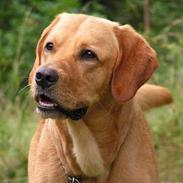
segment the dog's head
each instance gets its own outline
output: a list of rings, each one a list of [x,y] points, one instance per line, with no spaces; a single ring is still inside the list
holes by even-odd
[[[63,115],[76,120],[81,118],[86,112],[88,107],[95,103],[107,93],[110,92],[116,101],[123,103],[132,98],[135,94],[138,88],[148,80],[155,69],[158,65],[156,61],[156,54],[146,41],[128,25],[122,26],[116,23],[100,18],[93,17],[85,15],[65,14],[58,15],[55,19],[43,32],[37,46],[35,63],[29,77],[29,82],[31,85],[31,90],[34,97],[38,104],[38,110],[41,115],[46,118],[58,118]]]

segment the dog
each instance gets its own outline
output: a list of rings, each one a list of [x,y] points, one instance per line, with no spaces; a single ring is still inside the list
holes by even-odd
[[[143,111],[172,102],[172,96],[166,88],[149,84],[143,84],[147,81],[158,66],[156,54],[144,38],[129,25],[124,25],[101,18],[80,14],[75,14],[61,13],[52,22],[43,32],[36,48],[36,59],[29,77],[29,82],[31,86],[31,92],[33,97],[37,103],[37,111],[40,116],[40,121],[36,131],[31,142],[29,153],[28,168],[29,183],[65,183],[69,182],[76,183],[155,183],[158,181],[158,172],[154,150],[148,125],[144,117]]]

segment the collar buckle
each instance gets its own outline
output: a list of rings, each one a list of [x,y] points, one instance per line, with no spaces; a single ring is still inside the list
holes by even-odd
[[[68,183],[80,183],[80,181],[81,177],[77,176],[79,177],[73,176],[68,176]]]

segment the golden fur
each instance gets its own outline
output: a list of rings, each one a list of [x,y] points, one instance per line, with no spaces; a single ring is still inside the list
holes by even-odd
[[[137,92],[138,88],[146,82],[157,67],[156,55],[154,51],[144,39],[133,28],[128,25],[121,26],[117,23],[100,18],[84,15],[68,14],[64,13],[57,16],[55,19],[43,32],[37,46],[36,59],[29,78],[33,97],[36,89],[35,74],[38,69],[45,65],[58,71],[60,78],[52,90],[51,95],[60,104],[68,109],[73,109],[84,104],[90,106],[87,114],[81,119],[77,121],[61,116],[55,119],[41,119],[30,145],[28,174],[30,183],[67,183],[67,175],[79,175],[83,176],[82,183],[156,183],[158,178],[158,174],[153,146],[151,139],[151,135],[142,111],[171,102],[171,96],[166,89],[150,85],[145,85]],[[90,61],[81,61],[77,53],[84,48],[89,48],[95,51],[98,56],[98,60]],[[43,48],[45,44],[50,41],[55,43],[56,49],[51,53],[45,52]]]

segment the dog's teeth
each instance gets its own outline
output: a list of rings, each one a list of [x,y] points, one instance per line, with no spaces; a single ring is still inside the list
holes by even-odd
[[[40,102],[39,101],[40,105],[48,107],[54,107],[56,105],[52,103],[45,103],[41,101]]]

